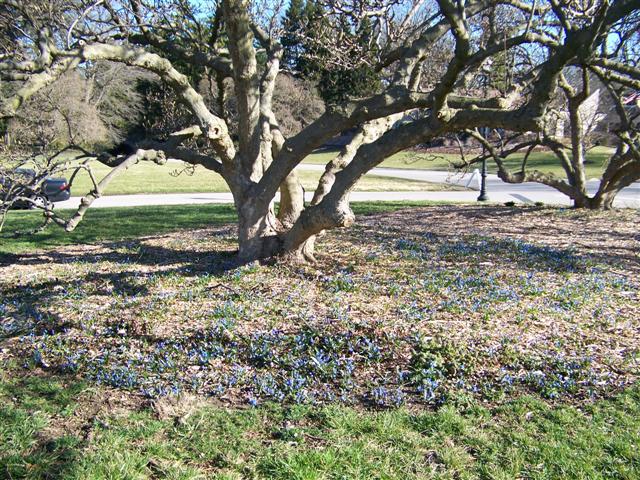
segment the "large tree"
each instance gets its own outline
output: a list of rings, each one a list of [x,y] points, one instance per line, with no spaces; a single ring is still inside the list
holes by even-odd
[[[637,71],[620,61],[614,49],[627,43],[633,34],[612,36],[608,32],[621,30],[639,16],[637,0],[577,2],[573,1],[399,0],[334,0],[322,2],[328,25],[340,25],[342,29],[324,28],[316,33],[338,65],[360,68],[364,62],[383,79],[379,90],[359,98],[341,98],[314,121],[288,139],[281,131],[272,103],[282,55],[279,3],[226,0],[209,4],[179,0],[0,0],[0,25],[3,31],[0,75],[13,87],[2,105],[2,118],[12,117],[30,96],[59,79],[66,72],[94,61],[116,62],[151,72],[171,89],[192,117],[193,123],[160,139],[142,141],[120,156],[99,155],[99,159],[115,168],[107,180],[133,163],[146,160],[162,162],[168,156],[218,172],[232,191],[239,219],[238,236],[240,259],[249,260],[285,254],[312,259],[314,238],[324,230],[349,225],[355,220],[349,205],[349,192],[364,174],[392,154],[446,133],[485,127],[522,132],[543,132],[550,104],[561,84],[563,72],[576,66],[594,68],[608,81],[637,86]],[[310,153],[339,132],[356,128],[354,139],[327,166],[309,205],[305,205],[302,188],[293,170]],[[237,125],[229,121],[224,108],[207,102],[194,83],[194,66],[217,79],[220,84],[232,83]],[[517,67],[509,76],[510,87],[480,97],[472,85],[494,57],[509,58]],[[365,17],[368,38],[375,43],[375,58],[347,54]],[[485,35],[479,26],[484,16],[501,15],[511,19],[507,26]],[[71,221],[56,220],[70,230],[106,183],[100,181]],[[439,48],[447,48],[441,68],[431,69],[430,56]],[[420,110],[415,121],[396,123],[407,111]],[[278,211],[273,204],[280,189]],[[429,81],[421,81],[425,70]]]

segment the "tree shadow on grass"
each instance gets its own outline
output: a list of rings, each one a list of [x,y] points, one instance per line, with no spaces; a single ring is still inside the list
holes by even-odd
[[[195,251],[145,243],[146,238],[133,241],[112,242],[90,247],[14,255],[10,262],[35,266],[54,264],[60,265],[77,263],[92,264],[116,264],[115,271],[91,271],[70,280],[51,278],[27,287],[17,283],[0,287],[0,315],[3,307],[11,303],[18,306],[18,315],[0,316],[0,340],[19,336],[29,332],[59,332],[70,326],[66,320],[56,315],[52,315],[48,308],[52,301],[64,297],[73,298],[76,292],[86,293],[85,288],[89,287],[91,295],[107,299],[116,296],[131,298],[144,296],[150,293],[149,279],[177,275],[184,277],[210,276],[215,278],[239,266],[236,251],[230,249],[226,251]]]
[[[145,240],[161,239],[164,235],[140,237],[136,239],[113,241],[105,241],[89,244],[80,243],[74,246],[67,246],[62,249],[39,251],[23,253],[0,253],[0,266],[8,266],[13,264],[30,265],[40,265],[50,263],[90,262],[107,261],[118,263],[131,263],[147,265],[167,265],[183,263],[200,270],[209,269],[214,273],[227,270],[236,266],[232,255],[233,251],[217,251],[197,252],[189,249],[187,243],[184,248],[178,249],[146,244]],[[231,226],[206,230],[206,236],[211,237],[223,237],[228,235],[233,231]]]
[[[434,206],[419,209],[403,210],[387,214],[384,218],[367,218],[362,222],[369,233],[353,240],[363,245],[373,237],[404,250],[416,250],[423,253],[425,259],[435,255],[454,262],[477,263],[489,261],[499,264],[514,263],[520,267],[536,271],[577,272],[590,272],[594,265],[605,263],[616,268],[631,271],[640,270],[640,235],[632,228],[633,212],[623,212],[617,221],[598,214],[543,207],[461,206],[454,209],[444,206]]]
[[[237,219],[232,205],[222,204],[208,204],[196,206],[188,205],[131,207],[120,207],[100,209],[90,209],[82,223],[72,232],[66,232],[54,225],[39,233],[31,235],[21,235],[16,238],[13,232],[25,232],[32,231],[41,225],[43,217],[35,212],[9,212],[15,214],[9,216],[0,236],[0,263],[3,257],[16,258],[8,252],[31,251],[36,248],[46,248],[117,241],[127,239],[134,239],[149,235],[159,235],[185,229],[196,229],[232,223]],[[71,211],[60,212],[68,215]]]
[[[0,456],[0,478],[27,478],[66,479],[73,470],[77,460],[83,455],[79,447],[81,443],[75,437],[63,436],[56,438],[40,438],[36,435],[32,439],[34,445],[26,452],[14,453]],[[25,423],[29,422],[28,417],[19,416],[15,418],[4,418],[3,421],[7,422],[8,429],[14,426],[10,424],[16,422]]]

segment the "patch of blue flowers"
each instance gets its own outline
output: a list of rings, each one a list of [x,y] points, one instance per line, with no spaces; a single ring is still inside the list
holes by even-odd
[[[265,401],[291,403],[362,402],[379,407],[396,407],[407,402],[439,405],[459,391],[481,396],[522,389],[538,393],[545,398],[554,399],[565,396],[590,395],[603,386],[615,384],[616,379],[594,372],[589,356],[565,355],[552,351],[532,357],[512,356],[502,362],[505,366],[492,375],[478,369],[481,357],[491,361],[500,360],[500,350],[458,344],[439,337],[429,338],[417,335],[406,338],[374,337],[363,332],[326,332],[304,327],[294,332],[264,331],[244,335],[235,330],[233,321],[224,320],[191,336],[143,344],[133,342],[124,337],[105,336],[99,351],[74,342],[59,332],[22,337],[22,342],[31,349],[31,359],[24,366],[56,370],[67,373],[79,373],[99,384],[137,392],[148,397],[179,394],[184,391],[193,391],[236,401],[241,398],[253,406]],[[411,352],[410,358],[399,355],[409,347]]]
[[[332,400],[339,398],[351,401],[355,395],[357,370],[385,362],[387,358],[379,340],[362,333],[342,332],[327,333],[305,327],[291,334],[275,330],[241,335],[235,331],[233,320],[222,320],[211,327],[192,336],[143,344],[128,340],[120,325],[104,329],[98,334],[102,340],[99,351],[82,349],[67,337],[58,334],[26,337],[22,340],[31,345],[33,365],[44,368],[53,368],[65,372],[81,372],[99,384],[130,390],[136,390],[147,396],[155,396],[189,390],[206,390],[209,394],[221,396],[232,390],[248,399],[301,403]]]
[[[375,247],[376,257],[373,267],[335,265],[334,273],[296,272],[301,284],[284,288],[257,264],[235,269],[223,275],[182,276],[182,271],[165,276],[158,274],[130,280],[126,291],[110,294],[105,309],[83,309],[82,299],[92,288],[65,287],[46,297],[52,308],[37,303],[38,292],[4,298],[0,304],[0,337],[32,332],[21,338],[26,368],[39,368],[83,376],[101,385],[128,390],[151,398],[188,391],[208,394],[230,402],[258,405],[267,401],[290,403],[360,402],[374,407],[394,407],[407,403],[439,405],[459,393],[492,399],[504,392],[533,392],[545,398],[584,397],[619,385],[624,379],[602,372],[602,363],[579,353],[579,340],[564,345],[528,344],[520,349],[512,328],[521,326],[530,340],[543,320],[564,321],[569,330],[579,323],[597,328],[615,326],[618,318],[628,319],[619,302],[635,297],[636,284],[628,278],[594,267],[589,256],[515,240],[497,240],[474,235],[452,240],[427,233],[409,238],[386,237]],[[169,336],[162,321],[177,315],[185,314],[184,326],[199,325],[196,331]],[[457,320],[468,329],[458,340],[445,336],[437,325]],[[140,319],[153,320],[159,315],[159,331],[140,329]],[[66,312],[76,322],[69,333],[57,312]],[[382,300],[374,309],[367,305],[368,297]],[[272,281],[277,288],[262,290],[255,287]],[[218,289],[220,279],[231,285]],[[502,321],[509,332],[501,333]]]
[[[451,241],[446,238],[439,238],[430,234],[415,239],[403,238],[396,241],[391,248],[402,252],[406,257],[423,259],[440,257],[449,261],[461,261],[471,258],[481,259],[498,258],[524,263],[527,267],[544,270],[572,272],[586,269],[592,265],[592,261],[587,255],[580,255],[572,249],[559,249],[548,246],[532,244],[519,239],[501,239],[472,235]]]
[[[580,393],[588,395],[595,391],[599,385],[606,383],[612,385],[616,383],[607,374],[598,374],[592,368],[592,359],[587,356],[569,356],[555,352],[549,352],[548,354],[534,358],[526,359],[518,365],[518,370],[510,369],[503,369],[502,383],[509,386],[520,384],[548,399],[556,399],[568,395],[574,395]]]
[[[357,286],[356,282],[353,276],[350,272],[344,271],[340,271],[324,279],[324,283],[326,284],[328,290],[335,293],[342,292],[351,292],[355,290]]]
[[[440,256],[450,259],[460,259],[473,256],[477,258],[501,257],[525,263],[529,267],[545,270],[573,272],[579,270],[583,270],[591,265],[591,260],[586,256],[582,256],[569,249],[558,249],[548,246],[531,244],[518,239],[497,239],[482,237],[471,236],[461,240],[441,243],[438,247],[438,252]]]

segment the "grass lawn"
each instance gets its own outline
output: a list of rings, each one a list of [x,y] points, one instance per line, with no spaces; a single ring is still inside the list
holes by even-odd
[[[16,380],[0,373],[0,477],[35,479],[54,478],[79,480],[164,478],[173,479],[388,479],[515,479],[635,479],[640,475],[640,394],[637,389],[584,407],[553,406],[532,397],[524,397],[493,408],[474,404],[445,406],[436,411],[413,411],[405,408],[385,411],[368,411],[342,406],[315,407],[301,406],[287,408],[275,405],[249,409],[227,409],[184,400],[177,403],[114,413],[105,408],[108,393],[66,377],[34,377]]]
[[[173,162],[160,166],[145,161],[132,167],[122,174],[114,179],[105,191],[106,195],[149,193],[225,192],[229,191],[226,184],[218,174],[197,166],[194,174],[190,174],[186,172],[176,175],[182,164]],[[405,179],[398,179],[373,175],[367,175],[356,186],[356,191],[421,191],[464,190],[460,187]],[[89,192],[93,186],[87,173],[81,172],[77,176],[72,189],[72,196],[82,196]],[[322,172],[300,170],[298,175],[306,191],[314,191]],[[100,179],[107,174],[110,168],[96,162],[94,168],[96,178]]]
[[[459,162],[461,157],[457,154],[445,153],[427,153],[406,151],[394,155],[382,163],[379,167],[392,168],[436,170],[451,170],[451,164]],[[555,174],[559,176],[564,176],[564,172],[555,156],[547,152],[535,152],[530,155],[527,167]],[[587,154],[586,169],[588,178],[597,177],[601,175],[603,166],[611,150],[606,147],[595,147]],[[335,152],[312,153],[304,163],[325,164],[334,156]],[[515,170],[519,169],[523,154],[510,156],[506,165]],[[488,167],[489,173],[496,173],[495,165],[490,161]]]
[[[229,189],[220,176],[201,167],[197,167],[193,175],[186,172],[176,175],[182,164],[172,162],[163,166],[147,163],[137,164],[111,182],[105,193],[109,195],[147,193],[225,192]],[[380,166],[390,168],[440,170],[450,170],[452,162],[460,161],[459,155],[443,153],[421,153],[406,151],[395,155],[384,161]],[[463,188],[449,185],[386,177],[375,175],[367,175],[356,186],[355,191],[425,191],[460,190]],[[563,172],[555,157],[547,152],[534,152],[528,162],[529,167],[562,176]],[[589,152],[586,166],[588,178],[599,177],[610,150],[604,147],[596,147]],[[72,194],[79,197],[85,194],[93,187],[87,174],[82,171],[74,182]],[[300,170],[299,175],[304,187],[308,191],[312,191],[316,188],[321,172]],[[303,162],[309,164],[325,164],[335,156],[336,152],[320,152],[311,155]],[[94,168],[97,179],[101,178],[111,169],[96,162]],[[515,155],[506,162],[512,169],[518,169],[522,155]],[[490,161],[489,171],[495,173],[493,166]]]
[[[234,265],[235,233],[231,208],[217,205],[93,210],[75,240],[92,244],[70,244],[55,233],[41,244],[2,239],[4,254],[0,254],[0,478],[127,479],[137,478],[292,479],[640,479],[640,386],[638,382],[640,350],[640,296],[637,211],[585,212],[565,209],[467,205],[430,205],[414,208],[398,203],[354,204],[359,221],[351,228],[329,232],[317,242],[318,264]],[[12,229],[36,221],[30,211],[11,216]]]
[[[39,248],[48,248],[65,245],[84,244],[102,241],[118,241],[149,235],[166,233],[178,230],[200,228],[234,222],[237,218],[233,204],[205,204],[201,205],[155,206],[89,209],[80,225],[71,234],[53,225],[39,234],[14,236],[14,232],[22,232],[34,230],[42,223],[42,213],[30,211],[11,211],[0,235],[0,261],[2,254],[27,252]],[[352,208],[356,216],[382,212],[388,212],[414,206],[434,205],[438,202],[418,201],[389,201],[385,202],[352,202]],[[73,214],[75,210],[60,210],[61,214]]]

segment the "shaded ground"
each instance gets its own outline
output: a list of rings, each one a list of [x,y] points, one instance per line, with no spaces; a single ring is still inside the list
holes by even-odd
[[[473,478],[494,472],[498,478],[634,478],[639,468],[636,382],[638,373],[640,300],[638,296],[638,212],[630,211],[595,213],[548,209],[464,206],[434,206],[361,217],[356,228],[327,234],[319,244],[319,264],[312,266],[284,265],[233,267],[234,229],[232,225],[164,234],[139,239],[15,254],[0,270],[0,458],[0,470],[15,477],[47,478],[196,478],[200,475],[224,478]]]
[[[215,396],[230,404],[268,401],[303,403],[339,402],[390,405],[421,403],[438,405],[452,396],[465,395],[490,400],[523,391],[534,392],[548,398],[597,396],[633,382],[637,375],[638,333],[638,241],[634,211],[590,215],[571,211],[444,206],[365,217],[356,228],[328,235],[320,244],[321,263],[313,266],[251,265],[233,269],[234,227],[230,226],[144,238],[136,241],[64,248],[12,257],[18,263],[2,267],[1,333],[6,337],[3,359],[17,358],[29,368],[76,373],[93,381],[152,398],[186,391]]]
[[[607,212],[593,212],[567,209],[526,207],[522,208],[487,207],[475,205],[462,205],[451,208],[440,206],[433,209],[411,210],[386,214],[379,222],[374,218],[368,219],[367,225],[380,225],[383,230],[393,226],[393,231],[406,235],[422,232],[432,232],[454,241],[464,236],[477,236],[498,239],[513,239],[548,247],[558,250],[571,250],[575,255],[606,263],[609,269],[620,267],[620,272],[637,272],[640,267],[640,213],[636,210],[622,210]]]

